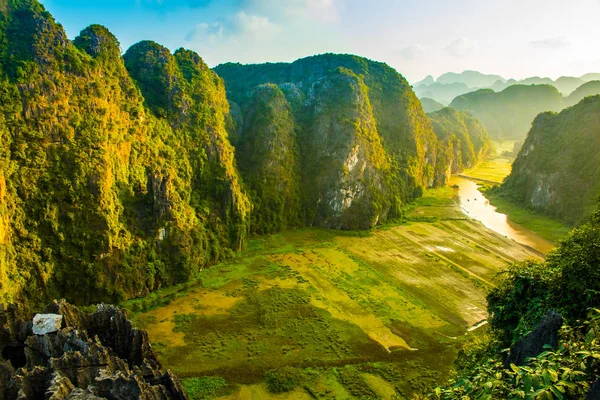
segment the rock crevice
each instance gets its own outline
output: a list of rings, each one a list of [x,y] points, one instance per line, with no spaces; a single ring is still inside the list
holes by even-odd
[[[149,343],[147,333],[134,327],[124,311],[113,306],[99,305],[94,313],[85,313],[64,301],[55,301],[47,307],[43,314],[39,314],[32,320],[19,319],[17,307],[0,308],[0,350],[3,358],[0,362],[0,398],[8,400],[19,399],[42,398],[57,400],[70,399],[187,399],[181,384],[177,377],[169,371],[164,371]],[[34,333],[34,321],[61,321],[49,329],[36,329],[38,333]]]

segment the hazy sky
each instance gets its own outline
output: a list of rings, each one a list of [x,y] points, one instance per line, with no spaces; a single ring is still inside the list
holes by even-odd
[[[295,0],[41,0],[46,7],[65,28],[70,37],[75,37],[80,30],[93,23],[104,24],[118,37],[124,50],[137,41],[148,39],[154,40],[172,49],[183,47],[195,50],[212,66],[229,61],[247,63],[271,61],[291,61],[309,55],[327,52],[352,53],[388,63],[414,83],[431,73],[435,77],[447,71],[459,72],[468,69],[499,74],[507,78],[522,78],[535,75],[555,78],[561,75],[578,76],[588,72],[600,72],[600,0]]]

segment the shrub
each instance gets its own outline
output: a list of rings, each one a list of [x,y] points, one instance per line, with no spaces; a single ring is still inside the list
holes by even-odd
[[[269,391],[273,393],[280,393],[292,391],[300,384],[304,377],[304,372],[297,368],[287,366],[277,370],[270,370],[265,374],[265,378]]]

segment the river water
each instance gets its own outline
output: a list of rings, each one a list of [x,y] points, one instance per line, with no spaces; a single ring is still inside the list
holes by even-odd
[[[458,194],[460,201],[460,205],[465,214],[479,221],[488,228],[517,242],[530,247],[540,252],[545,254],[551,251],[555,246],[550,242],[533,232],[523,227],[508,220],[507,215],[497,212],[496,207],[492,206],[489,202],[479,190],[476,182],[463,177],[453,176],[451,180],[450,185],[459,185]]]

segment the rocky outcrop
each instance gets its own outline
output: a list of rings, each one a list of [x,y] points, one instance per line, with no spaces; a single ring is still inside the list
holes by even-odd
[[[214,264],[246,245],[251,207],[242,184],[225,128],[229,111],[223,82],[193,51],[179,50],[174,54],[154,42],[141,42],[131,47],[123,57],[118,39],[103,26],[90,25],[71,42],[62,28],[37,0],[0,1],[0,108],[0,302],[25,304],[37,310],[53,298],[65,298],[78,305],[110,302],[140,296],[158,288],[186,281],[203,267]]]
[[[563,323],[563,319],[561,315],[551,310],[543,318],[535,329],[528,335],[518,340],[511,349],[509,354],[504,363],[506,369],[512,364],[519,366],[524,364],[527,358],[535,357],[543,351],[545,346],[549,345],[553,348],[557,348],[559,331]]]
[[[125,312],[113,306],[99,305],[94,313],[84,313],[64,301],[54,301],[44,312],[44,320],[62,321],[58,330],[37,334],[33,332],[33,321],[19,318],[16,307],[0,308],[0,348],[2,355],[0,362],[0,398],[8,400],[45,398],[54,400],[71,399],[187,399],[180,381],[169,371],[164,372],[149,343],[146,332],[135,328],[127,318]]]

